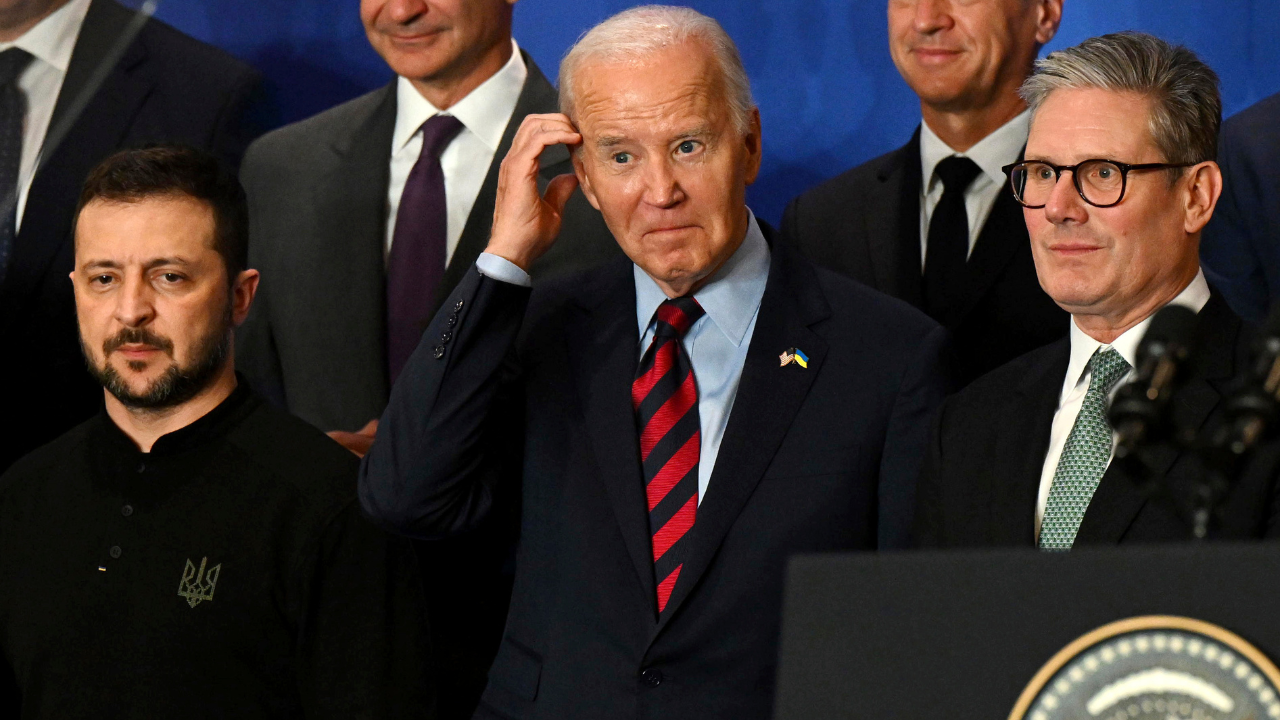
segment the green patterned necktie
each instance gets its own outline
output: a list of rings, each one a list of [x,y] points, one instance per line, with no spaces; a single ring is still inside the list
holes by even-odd
[[[1128,362],[1113,348],[1099,348],[1089,360],[1091,375],[1090,383],[1079,413],[1064,446],[1051,486],[1041,526],[1039,546],[1042,550],[1067,550],[1071,549],[1088,506],[1109,463],[1113,440],[1113,431],[1106,417],[1109,392],[1130,369]]]

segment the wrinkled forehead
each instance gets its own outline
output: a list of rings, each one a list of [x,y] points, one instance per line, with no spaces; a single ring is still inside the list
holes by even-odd
[[[1160,153],[1151,131],[1151,116],[1152,100],[1142,94],[1101,88],[1060,88],[1049,93],[1033,113],[1026,151],[1027,159],[1046,159],[1064,163],[1093,158],[1104,158],[1133,163],[1159,161]]]
[[[576,74],[574,121],[588,140],[605,136],[648,137],[683,132],[692,127],[718,127],[730,117],[729,103],[724,80],[710,53],[699,43],[691,42],[669,47],[639,59],[586,61]]]
[[[194,264],[217,254],[213,211],[208,203],[182,195],[166,195],[126,201],[95,199],[86,204],[77,217],[74,239],[77,265],[89,262],[108,262],[120,266],[153,264],[156,259],[181,257]]]

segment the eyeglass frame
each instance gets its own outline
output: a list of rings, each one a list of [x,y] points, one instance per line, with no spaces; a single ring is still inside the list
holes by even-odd
[[[1156,163],[1130,164],[1104,158],[1091,158],[1072,165],[1058,165],[1042,160],[1024,160],[1004,166],[1002,170],[1008,179],[1011,191],[1019,204],[1028,209],[1042,209],[1048,204],[1030,205],[1019,198],[1019,193],[1013,182],[1012,171],[1020,165],[1039,164],[1049,166],[1055,172],[1055,185],[1061,178],[1063,171],[1070,170],[1072,174],[1072,182],[1080,198],[1089,205],[1100,208],[1109,208],[1118,205],[1123,199],[1127,190],[1127,178],[1130,171],[1134,170],[1138,171],[1192,167],[1200,163]],[[1087,198],[1082,188],[1076,169],[1082,165],[1095,162],[1108,163],[1120,169],[1122,177],[1121,191],[1116,201],[1108,204],[1095,203]]]

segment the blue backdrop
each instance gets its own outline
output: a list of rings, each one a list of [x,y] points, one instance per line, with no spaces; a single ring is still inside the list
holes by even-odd
[[[701,0],[687,3],[719,20],[740,46],[763,118],[765,154],[762,176],[751,191],[750,203],[760,216],[776,223],[789,199],[812,184],[904,143],[919,120],[917,101],[895,70],[887,51],[885,0]],[[157,16],[189,34],[223,48],[259,68],[268,77],[279,124],[300,119],[388,82],[391,73],[367,44],[358,16],[358,0],[163,0]],[[1074,44],[1089,36],[1126,29],[1147,31],[1190,47],[1220,73],[1227,116],[1280,89],[1280,4],[1274,0],[1066,0],[1061,30],[1048,49]],[[524,0],[515,7],[515,35],[553,80],[561,55],[583,30],[633,3],[625,0]]]

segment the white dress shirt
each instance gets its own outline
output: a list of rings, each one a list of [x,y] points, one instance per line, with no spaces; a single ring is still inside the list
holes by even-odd
[[[922,267],[927,253],[928,228],[933,213],[944,192],[943,182],[935,174],[936,167],[945,158],[955,155],[970,158],[982,171],[969,185],[965,194],[965,204],[969,225],[969,253],[973,250],[982,228],[1007,180],[1001,167],[1018,161],[1028,139],[1030,116],[1029,111],[1024,111],[990,134],[963,153],[955,151],[936,135],[926,122],[922,120],[920,135],[921,176],[924,180],[920,198],[921,259]]]
[[[19,77],[18,84],[27,101],[20,166],[18,203],[16,207],[16,229],[21,227],[27,198],[56,102],[64,80],[79,32],[89,8],[91,0],[72,0],[42,20],[13,42],[0,43],[0,52],[17,46],[35,58]]]
[[[1108,347],[1114,348],[1134,369],[1137,364],[1137,349],[1152,320],[1151,315],[1119,336],[1109,345],[1104,345],[1083,332],[1073,320],[1069,327],[1070,359],[1051,429],[1049,449],[1043,466],[1035,513],[1035,532],[1038,537],[1050,490],[1063,449],[1081,408],[1088,389],[1091,374],[1088,364],[1096,349]],[[1210,289],[1201,270],[1189,285],[1168,304],[1186,307],[1198,313],[1210,299]],[[1132,376],[1132,369],[1117,381],[1110,394],[1111,399]],[[1114,457],[1115,439],[1113,435],[1112,457]]]
[[[706,312],[687,331],[682,341],[691,363],[698,388],[698,406],[701,440],[698,473],[698,503],[704,498],[733,405],[764,292],[771,264],[770,248],[754,216],[750,213],[747,233],[738,250],[694,296]],[[636,317],[640,340],[636,356],[642,359],[652,341],[656,328],[653,318],[658,308],[667,297],[652,278],[637,266],[633,266],[636,301]],[[488,278],[529,287],[531,283],[528,273],[496,254],[482,253],[477,260],[477,269]]]
[[[442,151],[440,161],[445,183],[447,218],[446,264],[450,261],[513,112],[527,77],[527,68],[513,38],[511,58],[501,69],[445,112],[461,121],[463,128]],[[397,111],[391,151],[388,196],[388,208],[384,252],[390,252],[401,195],[408,177],[421,152],[423,123],[441,112],[422,96],[406,78],[397,79]]]

